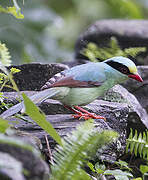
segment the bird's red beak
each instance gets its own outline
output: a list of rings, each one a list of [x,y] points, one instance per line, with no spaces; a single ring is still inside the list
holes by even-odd
[[[128,77],[136,80],[140,82],[143,82],[143,80],[139,74],[138,73],[134,74],[128,75]]]

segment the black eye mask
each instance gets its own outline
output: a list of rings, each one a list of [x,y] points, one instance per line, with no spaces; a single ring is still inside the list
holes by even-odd
[[[112,60],[109,61],[105,63],[107,64],[113,68],[126,75],[130,75],[131,74],[127,66],[124,65],[120,63],[116,62]]]

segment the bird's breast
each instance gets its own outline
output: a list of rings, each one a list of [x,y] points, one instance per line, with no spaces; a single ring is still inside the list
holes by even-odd
[[[90,103],[95,100],[95,99],[103,94],[104,94],[104,89],[100,87],[94,87],[90,88],[70,88],[69,93],[61,100],[60,101],[64,104],[71,106],[78,105],[85,105]]]

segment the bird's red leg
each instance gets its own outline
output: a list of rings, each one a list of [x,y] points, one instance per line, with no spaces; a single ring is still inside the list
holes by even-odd
[[[89,112],[82,108],[78,106],[74,106],[74,108],[64,105],[64,107],[65,107],[74,112],[75,113],[77,114],[72,116],[75,118],[79,118],[80,119],[84,118],[86,120],[93,118],[94,119],[102,119],[106,120],[104,117],[95,115],[95,114]],[[81,111],[78,111],[79,109]],[[78,110],[76,110],[77,108]]]
[[[101,116],[99,116],[93,113],[91,113],[81,107],[77,106],[74,106],[74,108],[79,110],[84,113],[83,116],[86,115],[87,119],[91,118],[94,119],[102,119],[106,120],[106,118]]]
[[[82,113],[78,111],[69,106],[65,105],[64,106],[64,107],[72,111],[77,114],[78,114]]]
[[[81,112],[77,110],[76,110],[73,108],[66,105],[64,105],[64,107],[74,112],[75,113],[77,114],[75,115],[71,115],[75,118],[80,118],[78,119],[84,118],[86,120],[91,118],[86,118],[85,114],[84,114]]]

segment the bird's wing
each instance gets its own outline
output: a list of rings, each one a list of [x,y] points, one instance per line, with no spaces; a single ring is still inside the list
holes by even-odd
[[[106,79],[106,77],[104,71],[103,64],[101,63],[87,63],[89,64],[85,64],[73,67],[74,68],[69,69],[57,74],[50,79],[49,80],[42,88],[42,89],[46,89],[52,87],[89,87],[99,86],[103,84]]]

